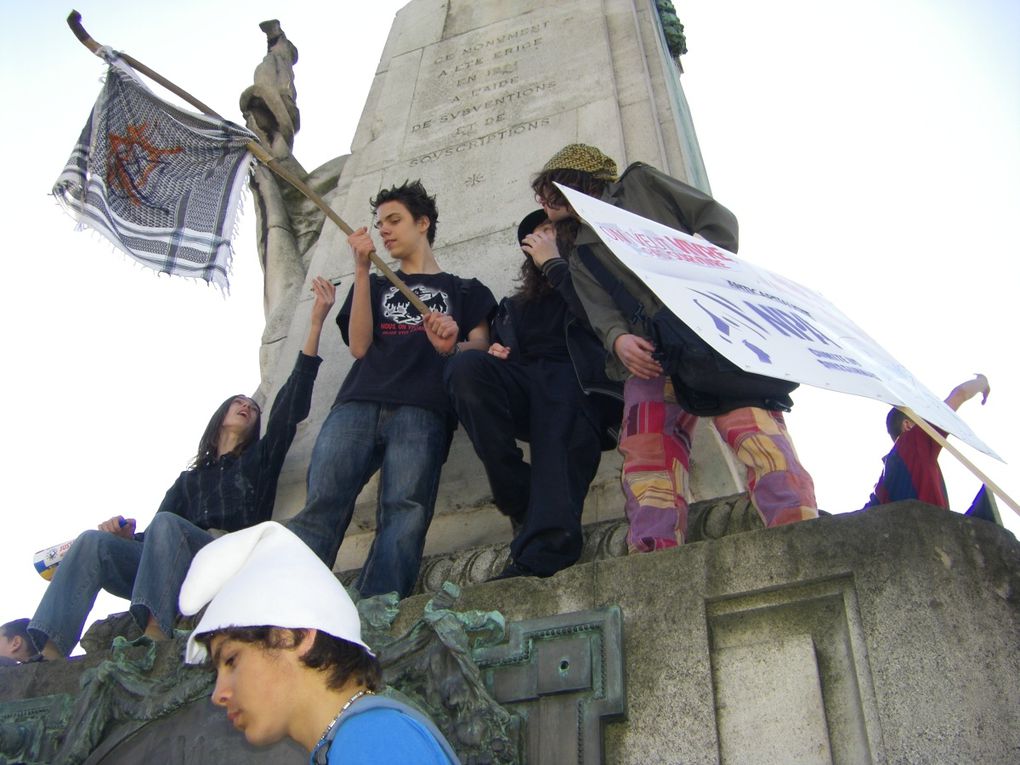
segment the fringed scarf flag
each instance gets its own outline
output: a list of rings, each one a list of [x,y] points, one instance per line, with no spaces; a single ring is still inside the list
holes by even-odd
[[[91,226],[137,261],[162,273],[203,279],[227,291],[231,254],[230,241],[244,183],[252,160],[245,145],[256,138],[251,132],[226,120],[184,111],[157,98],[115,52],[105,47],[101,52],[110,65],[103,88],[69,160],[52,191],[81,225]]]

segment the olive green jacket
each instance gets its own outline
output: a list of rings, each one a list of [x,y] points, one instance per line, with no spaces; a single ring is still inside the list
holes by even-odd
[[[738,224],[735,215],[709,195],[642,163],[635,163],[628,167],[618,182],[610,185],[601,197],[603,201],[686,233],[699,235],[718,246],[735,253],[738,245]],[[630,375],[613,351],[615,340],[623,334],[633,334],[649,339],[645,326],[629,321],[611,297],[575,254],[578,247],[586,245],[611,274],[622,283],[623,287],[641,303],[648,318],[655,315],[663,305],[647,286],[620,263],[589,226],[582,223],[569,261],[574,288],[596,333],[609,353],[606,370],[611,379],[625,380]]]

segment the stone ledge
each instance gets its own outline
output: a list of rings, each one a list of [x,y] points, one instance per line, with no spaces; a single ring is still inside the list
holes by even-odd
[[[413,595],[437,592],[447,580],[463,588],[483,583],[501,571],[509,560],[509,542],[502,542],[426,557],[423,562]],[[690,507],[688,525],[688,543],[718,539],[731,534],[763,529],[763,524],[745,493],[694,503]],[[627,521],[622,517],[584,526],[585,544],[579,564],[627,555],[626,539]],[[341,581],[348,586],[352,584],[360,569],[350,569],[339,574]]]

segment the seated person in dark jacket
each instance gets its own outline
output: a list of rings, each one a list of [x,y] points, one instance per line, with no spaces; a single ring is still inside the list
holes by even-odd
[[[214,538],[210,530],[235,531],[271,519],[279,474],[299,422],[308,415],[314,381],[321,361],[317,354],[322,325],[335,299],[335,287],[319,276],[313,282],[314,300],[309,334],[290,377],[276,397],[264,436],[260,438],[261,408],[251,399],[242,395],[229,397],[213,414],[202,437],[192,468],[183,472],[169,490],[145,533],[135,534],[135,520],[116,516],[78,537],[58,567],[30,624],[29,633],[47,660],[68,656],[78,641],[86,619],[100,588],[131,601],[130,612],[146,635],[158,641],[172,636],[180,587],[194,554]]]
[[[518,292],[501,302],[489,332],[494,341],[487,351],[465,351],[449,361],[445,376],[456,412],[486,470],[497,508],[511,519],[515,532],[509,564],[497,578],[527,575],[547,577],[577,562],[583,548],[581,518],[585,497],[599,465],[601,450],[615,447],[615,432],[621,417],[620,387],[604,376],[605,353],[590,329],[574,293],[567,262],[558,255],[554,228],[539,209],[523,219],[517,234],[524,253]],[[516,439],[530,442],[531,464],[525,461]]]

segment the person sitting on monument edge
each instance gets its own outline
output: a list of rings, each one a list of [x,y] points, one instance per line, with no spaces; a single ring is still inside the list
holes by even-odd
[[[535,177],[531,186],[550,220],[555,223],[561,251],[568,251],[574,288],[595,331],[609,353],[607,374],[624,382],[624,408],[620,447],[623,458],[622,483],[629,526],[627,541],[630,552],[647,552],[683,544],[687,529],[690,453],[697,417],[708,416],[737,459],[746,466],[746,484],[750,499],[767,527],[818,517],[812,479],[800,462],[786,428],[782,412],[793,406],[789,394],[796,384],[746,373],[729,363],[674,316],[668,317],[670,331],[683,337],[689,351],[681,355],[672,346],[656,347],[652,326],[644,317],[659,317],[662,306],[646,286],[623,268],[594,232],[581,221],[554,183],[563,185],[735,252],[737,247],[737,221],[734,215],[710,196],[643,163],[634,163],[618,179],[616,163],[595,147],[572,143],[555,154]]]
[[[431,310],[424,316],[384,277],[370,274],[370,253],[376,248],[365,227],[348,236],[354,259],[354,282],[336,320],[355,360],[318,435],[308,466],[306,506],[286,523],[328,566],[332,566],[352,517],[358,494],[376,471],[380,469],[375,538],[354,586],[364,598],[394,591],[406,597],[416,584],[426,535],[434,510],[441,469],[446,457],[455,422],[443,381],[443,369],[451,355],[473,348],[488,348],[488,318],[496,306],[491,292],[481,282],[442,271],[432,252],[438,216],[435,200],[417,180],[380,191],[370,203],[384,247],[399,264],[397,275]]]
[[[31,661],[38,655],[33,642],[27,631],[30,620],[26,618],[20,618],[0,625],[0,666],[14,665]]]
[[[214,412],[205,429],[191,467],[180,474],[166,494],[151,523],[143,533],[135,533],[136,520],[117,516],[80,535],[72,544],[47,587],[29,627],[31,637],[46,659],[66,657],[74,648],[100,588],[131,601],[130,612],[146,637],[160,641],[172,636],[177,614],[177,596],[193,554],[213,540],[215,531],[235,531],[269,519],[273,511],[279,474],[297,427],[309,414],[313,385],[322,359],[317,356],[321,329],[335,298],[335,287],[325,279],[317,276],[312,283],[314,298],[308,335],[290,376],[275,398],[264,435],[260,439],[261,409],[255,401],[244,395],[229,396]]]
[[[217,539],[196,555],[180,593],[180,609],[186,614],[204,613],[187,642],[184,661],[193,664],[209,661],[217,673],[211,700],[226,711],[228,720],[242,732],[249,743],[264,747],[289,737],[310,752],[311,765],[400,764],[447,765],[460,762],[445,738],[430,719],[410,706],[383,694],[380,664],[362,638],[358,610],[337,578],[302,541],[281,524],[271,521]]]
[[[886,416],[886,429],[894,444],[893,448],[883,459],[883,471],[867,504],[864,509],[902,500],[917,500],[948,510],[949,506],[944,479],[937,461],[942,447],[900,409],[893,407]],[[990,392],[989,382],[983,374],[976,374],[974,378],[957,385],[944,401],[954,411],[978,394],[982,396],[981,404],[984,405]],[[968,513],[973,515],[977,508],[977,502]]]
[[[548,577],[578,561],[583,547],[581,520],[585,497],[597,470],[603,449],[615,448],[621,413],[622,387],[604,374],[605,352],[591,330],[574,292],[567,262],[557,252],[554,227],[543,210],[536,210],[521,220],[517,239],[524,254],[517,292],[501,301],[490,327],[490,349],[464,351],[448,361],[445,377],[454,407],[486,471],[496,506],[511,519],[514,529],[510,561],[496,579],[527,575]],[[530,442],[530,463],[525,461],[516,440]]]

